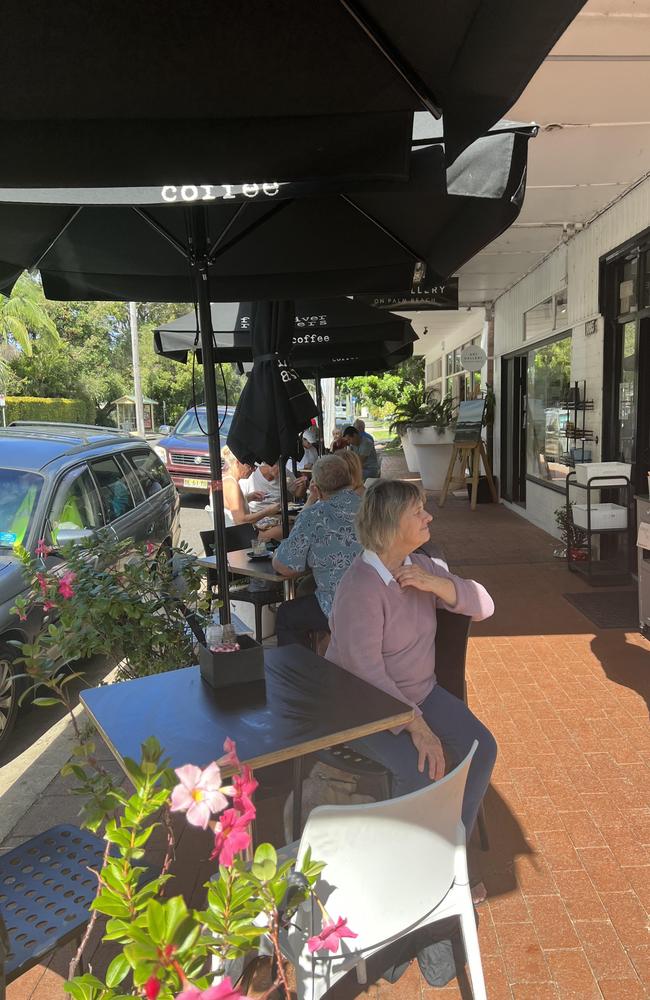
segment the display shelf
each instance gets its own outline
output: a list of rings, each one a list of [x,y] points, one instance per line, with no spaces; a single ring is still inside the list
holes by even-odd
[[[575,525],[586,534],[586,559],[571,558],[576,549],[567,545],[567,566],[570,571],[582,575],[592,586],[619,586],[629,582],[631,575],[631,561],[633,549],[632,530],[634,520],[632,508],[632,488],[628,477],[620,476],[620,482],[612,482],[612,475],[590,476],[585,484],[576,479],[576,472],[572,471],[566,477],[566,507],[575,523],[571,507],[572,503],[571,490],[581,490],[586,497],[587,526]],[[592,517],[602,490],[608,493],[616,493],[618,498],[617,505],[626,509],[626,525],[618,527],[593,527]],[[597,559],[594,553],[594,541],[595,537],[602,538]],[[620,541],[614,545],[616,535]]]

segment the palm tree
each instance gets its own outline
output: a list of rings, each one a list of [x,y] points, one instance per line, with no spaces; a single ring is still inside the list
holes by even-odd
[[[16,283],[9,296],[0,295],[0,346],[14,347],[31,356],[35,339],[42,342],[44,346],[59,345],[60,339],[56,326],[47,312],[43,293],[40,283],[24,272]],[[7,365],[0,359],[0,368]]]

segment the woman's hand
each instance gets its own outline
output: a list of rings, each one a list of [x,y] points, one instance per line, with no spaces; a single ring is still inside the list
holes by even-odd
[[[413,587],[422,591],[431,593],[451,607],[455,606],[457,599],[456,587],[452,580],[429,573],[416,565],[401,565],[393,574],[400,587]]]
[[[268,494],[260,491],[254,491],[247,494],[247,500],[252,501],[261,501],[268,497]]]
[[[439,739],[430,729],[422,717],[418,717],[406,727],[410,735],[418,754],[418,769],[421,774],[427,767],[429,776],[432,781],[438,780],[445,775],[445,760],[442,745]]]

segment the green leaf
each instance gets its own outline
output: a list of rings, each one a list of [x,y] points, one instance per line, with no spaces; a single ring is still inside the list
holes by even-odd
[[[61,700],[57,698],[51,697],[39,697],[34,699],[33,700],[33,704],[40,707],[48,707],[62,704]]]
[[[165,919],[166,923],[165,934],[165,941],[172,942],[178,929],[188,915],[188,911],[185,902],[181,896],[175,896],[167,901],[165,907]]]
[[[165,941],[166,922],[164,906],[156,900],[152,898],[148,903],[146,912],[147,924],[153,943],[160,944]]]
[[[123,981],[130,970],[130,965],[124,954],[118,954],[110,963],[106,972],[105,981],[107,986],[111,988],[117,986]]]
[[[266,882],[273,878],[277,870],[277,853],[271,844],[265,843],[259,845],[255,852],[254,859],[251,868],[252,873],[262,881]]]

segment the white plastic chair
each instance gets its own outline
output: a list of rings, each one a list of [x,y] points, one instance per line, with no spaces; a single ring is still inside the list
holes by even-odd
[[[309,816],[296,854],[299,865],[309,847],[314,858],[327,864],[316,890],[332,921],[343,915],[359,937],[343,939],[339,953],[309,953],[306,940],[321,929],[324,919],[316,901],[309,900],[298,911],[282,941],[283,951],[295,967],[299,1000],[319,1000],[343,976],[356,967],[359,983],[366,984],[366,960],[373,954],[416,929],[453,916],[459,916],[474,1000],[487,1000],[467,867],[465,830],[460,817],[467,772],[477,746],[476,740],[464,761],[441,780],[408,795],[386,801],[352,806],[324,806],[314,809]]]

